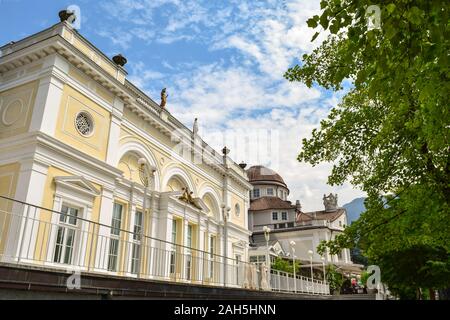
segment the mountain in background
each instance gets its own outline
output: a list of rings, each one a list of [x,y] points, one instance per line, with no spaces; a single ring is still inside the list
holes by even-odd
[[[358,219],[361,213],[365,211],[364,200],[366,199],[363,197],[359,198],[357,198],[352,200],[351,202],[344,205],[343,206],[347,211],[347,217],[348,221],[347,221],[349,225],[354,221]]]
[[[365,197],[355,198],[351,202],[342,206],[347,210],[347,217],[348,221],[347,221],[349,225],[360,217],[360,214],[366,210],[364,203]],[[360,264],[366,266],[368,265],[368,261],[366,257],[362,255],[361,250],[357,247],[350,249],[352,263]]]

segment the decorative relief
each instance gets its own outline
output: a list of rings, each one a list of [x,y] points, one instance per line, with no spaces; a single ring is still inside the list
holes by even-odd
[[[3,138],[22,133],[22,132],[26,132],[31,118],[32,106],[34,102],[36,82],[32,82],[21,86],[4,91],[0,93],[0,138]]]
[[[92,135],[94,131],[94,122],[91,115],[87,112],[83,111],[78,113],[75,119],[75,126],[78,132],[83,136],[88,137]]]
[[[17,99],[12,101],[3,108],[2,113],[1,119],[3,124],[6,126],[10,126],[17,122],[21,117],[23,113],[24,109],[24,104],[22,100],[23,99]],[[0,105],[1,107],[1,102]]]

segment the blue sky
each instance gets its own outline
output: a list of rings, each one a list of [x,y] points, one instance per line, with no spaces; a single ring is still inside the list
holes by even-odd
[[[323,38],[319,37],[314,43],[309,42],[314,32],[306,26],[306,20],[319,11],[319,0],[243,0],[235,1],[139,0],[62,1],[0,0],[0,44],[30,35],[58,22],[58,11],[70,5],[77,5],[81,12],[79,32],[109,57],[121,52],[127,59],[128,78],[158,103],[161,88],[166,87],[169,95],[167,108],[180,120],[190,127],[195,117],[199,118],[200,133],[203,139],[218,150],[225,144],[231,148],[231,157],[236,161],[270,166],[284,177],[291,190],[290,200],[300,199],[305,210],[321,210],[323,193],[338,192],[340,206],[362,194],[347,185],[336,187],[326,186],[326,179],[330,169],[329,163],[313,167],[297,162],[296,157],[301,148],[301,139],[307,136],[337,103],[342,95],[317,88],[310,89],[299,83],[290,83],[282,77],[287,68],[299,62],[298,58],[318,45]]]

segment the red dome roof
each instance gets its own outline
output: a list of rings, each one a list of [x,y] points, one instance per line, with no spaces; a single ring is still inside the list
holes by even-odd
[[[249,179],[250,183],[254,184],[267,182],[269,184],[278,184],[283,186],[287,188],[287,186],[284,181],[282,177],[277,173],[271,169],[268,168],[260,165],[256,165],[258,166],[253,166],[249,168],[246,172]]]

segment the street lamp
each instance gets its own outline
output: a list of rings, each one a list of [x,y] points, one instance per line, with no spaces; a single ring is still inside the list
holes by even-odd
[[[313,251],[311,250],[309,250],[308,253],[310,257],[310,265],[311,275],[312,291],[314,291],[313,288],[314,290],[314,285],[313,280],[314,282],[313,271],[312,259],[313,257]]]
[[[294,283],[294,291],[296,294],[297,290],[296,274],[295,261],[295,245],[296,245],[295,241],[290,241],[290,244],[292,252],[293,265]]]
[[[138,278],[141,274],[141,271],[142,261],[144,250],[144,236],[145,218],[146,204],[147,190],[149,183],[148,176],[145,169],[146,168],[147,160],[144,158],[140,158],[138,159],[139,171],[139,176],[142,183],[144,187],[143,199],[142,210],[142,225],[140,229],[140,250],[138,270]]]
[[[263,229],[266,242],[266,262],[268,273],[268,278],[270,274],[270,264],[269,246],[269,244],[270,234],[271,230],[269,227],[265,226],[264,225]]]

